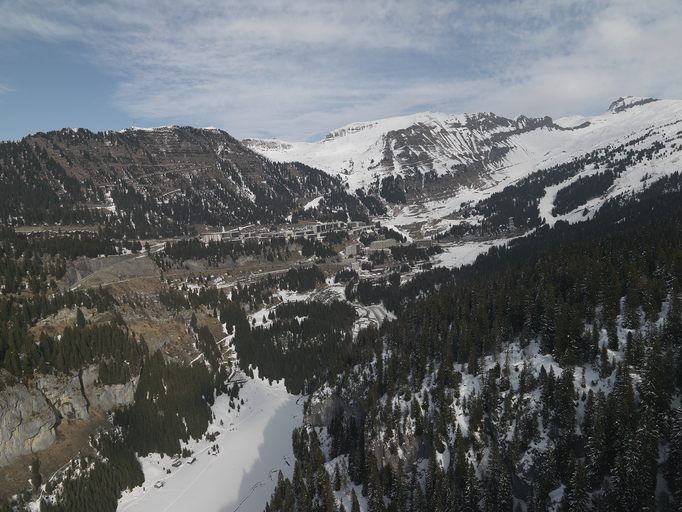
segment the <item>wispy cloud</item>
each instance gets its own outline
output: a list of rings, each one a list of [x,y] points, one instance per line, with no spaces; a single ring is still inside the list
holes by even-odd
[[[655,6],[634,0],[528,0],[476,2],[428,0],[291,2],[286,0],[244,1],[167,1],[123,0],[103,3],[87,1],[44,1],[0,2],[0,44],[3,38],[31,38],[76,42],[97,63],[118,76],[115,103],[133,117],[222,126],[239,136],[262,135],[302,138],[353,121],[425,109],[464,110],[492,110],[511,115],[522,113],[560,115],[599,109],[622,93],[682,98],[682,32],[682,3],[676,0],[659,0]]]

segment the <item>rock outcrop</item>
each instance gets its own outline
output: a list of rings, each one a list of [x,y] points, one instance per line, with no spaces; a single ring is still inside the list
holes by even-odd
[[[99,370],[98,366],[91,366],[83,370],[81,377],[84,394],[89,403],[89,406],[103,411],[107,411],[132,404],[138,380],[137,376],[130,381],[123,384],[102,385],[97,383],[99,375]]]
[[[55,440],[55,428],[58,418],[54,408],[37,387],[30,388],[23,384],[17,383],[6,387],[0,393],[0,467],[7,465],[15,458],[21,455],[38,451],[49,447]],[[7,375],[0,375],[0,380],[8,380]]]
[[[88,419],[88,404],[86,399],[82,392],[78,375],[69,376],[63,375],[46,374],[38,376],[35,380],[35,385],[43,394],[46,399],[57,411],[60,419],[79,419],[84,420]]]
[[[106,385],[98,384],[99,366],[93,365],[75,374],[70,375],[58,374],[41,374],[27,384],[14,382],[8,372],[0,371],[0,400],[0,467],[6,466],[19,456],[40,451],[52,445],[56,438],[56,427],[62,420],[89,420],[92,408],[105,412],[131,404],[133,400],[138,378],[133,379],[127,383]]]

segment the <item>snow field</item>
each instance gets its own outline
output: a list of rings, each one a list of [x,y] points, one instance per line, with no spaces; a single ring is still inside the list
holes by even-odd
[[[247,379],[239,395],[245,400],[239,411],[229,408],[229,397],[225,395],[218,397],[213,408],[215,418],[207,433],[219,433],[214,442],[204,438],[198,441],[192,440],[185,445],[195,453],[191,458],[183,459],[180,467],[172,467],[173,459],[155,454],[141,459],[145,478],[145,485],[124,493],[119,503],[119,510],[128,512],[143,511],[182,511],[193,510],[201,503],[201,511],[240,512],[262,512],[276,484],[279,470],[289,478],[293,473],[294,458],[291,443],[291,431],[303,423],[302,399],[287,392],[282,381],[271,384],[257,377]],[[212,447],[216,443],[220,450],[214,455]],[[157,481],[165,483],[161,488],[153,487]],[[188,464],[192,457],[197,458],[194,463]]]

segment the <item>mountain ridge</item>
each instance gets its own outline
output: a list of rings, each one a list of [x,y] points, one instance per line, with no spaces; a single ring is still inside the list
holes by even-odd
[[[599,153],[600,165],[614,166],[627,160],[627,168],[618,172],[612,188],[601,191],[605,197],[636,190],[673,170],[679,160],[682,101],[625,96],[613,101],[605,113],[591,117],[577,116],[558,118],[517,116],[514,120],[488,112],[470,114],[420,113],[346,125],[330,132],[318,142],[299,143],[268,139],[237,139],[218,127],[198,128],[177,125],[98,132],[72,128],[32,134],[17,142],[0,143],[0,164],[5,192],[0,214],[14,225],[42,223],[115,223],[119,232],[143,222],[150,233],[190,232],[193,225],[235,225],[253,222],[278,223],[297,218],[339,219],[365,219],[388,210],[394,225],[416,226],[424,235],[449,229],[465,216],[468,222],[485,220],[467,213],[482,210],[475,205],[538,172],[579,160],[586,164],[572,172],[565,183],[551,183],[557,190],[572,184],[571,180],[600,174],[587,155]],[[554,210],[553,199],[543,201],[544,215]],[[36,214],[38,198],[49,213]],[[315,209],[304,207],[322,196]],[[644,155],[634,160],[628,154],[635,151]],[[569,218],[580,219],[574,211]]]
[[[283,222],[293,214],[329,218],[366,217],[368,211],[354,196],[350,196],[337,178],[299,163],[273,163],[243,146],[239,141],[222,130],[172,126],[152,129],[128,129],[121,131],[92,132],[84,129],[67,129],[30,135],[18,142],[0,142],[0,182],[2,186],[0,215],[14,225],[42,223],[104,223],[112,220],[125,230],[145,224],[149,234],[185,232],[195,224],[232,225],[256,222]],[[326,198],[322,206],[311,212],[303,210],[302,205],[319,196]]]
[[[653,175],[668,173],[675,162],[679,139],[678,126],[682,121],[682,101],[624,96],[614,101],[604,113],[592,116],[573,116],[558,118],[517,116],[514,120],[491,113],[461,114],[424,113],[348,125],[334,131],[318,142],[299,143],[274,140],[243,140],[246,146],[274,161],[300,161],[339,177],[353,190],[360,189],[381,195],[389,205],[397,205],[397,221],[402,224],[425,222],[448,216],[460,209],[464,203],[480,201],[536,172],[573,161],[600,149],[605,151],[632,143],[640,150],[664,145],[666,149],[645,162],[633,162],[632,170],[648,166]],[[623,155],[614,154],[614,162],[622,159]]]

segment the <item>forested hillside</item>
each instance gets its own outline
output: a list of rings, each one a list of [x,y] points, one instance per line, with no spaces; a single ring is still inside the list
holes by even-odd
[[[165,127],[160,129],[94,133],[83,129],[34,134],[19,141],[0,143],[0,219],[8,225],[98,225],[112,236],[120,238],[158,237],[192,233],[196,224],[221,225],[237,225],[255,222],[283,222],[290,214],[298,218],[339,219],[367,219],[367,215],[381,212],[382,206],[369,198],[350,196],[338,179],[299,163],[281,164],[273,163],[247,149],[224,131],[179,127]],[[303,201],[322,196],[319,207],[306,210],[300,207]]]
[[[375,337],[373,355],[362,364],[346,370],[311,397],[306,406],[311,424],[293,438],[297,460],[293,480],[281,479],[268,510],[332,510],[331,486],[349,507],[351,490],[359,491],[368,511],[437,510],[616,510],[675,509],[682,489],[682,416],[677,411],[682,375],[682,186],[677,173],[638,196],[609,202],[591,221],[573,225],[558,222],[553,229],[545,227],[505,249],[495,249],[471,266],[454,271],[436,292],[403,307],[397,321],[386,324]]]

